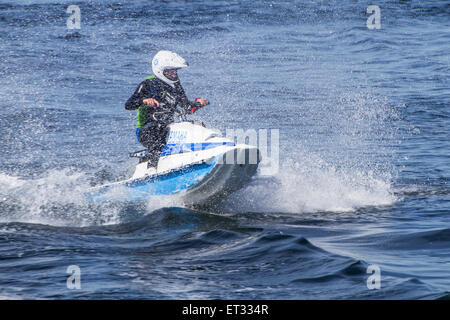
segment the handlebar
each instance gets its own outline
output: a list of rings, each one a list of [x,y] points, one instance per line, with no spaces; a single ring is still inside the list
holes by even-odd
[[[158,111],[153,112],[152,117],[157,123],[158,121],[158,116],[166,114],[173,111],[172,110],[171,108],[166,108],[165,109],[166,105],[162,103],[160,103],[160,107],[159,105]],[[182,108],[175,108],[175,110],[173,110],[177,115],[180,121],[187,121],[186,114],[187,116],[187,111]]]

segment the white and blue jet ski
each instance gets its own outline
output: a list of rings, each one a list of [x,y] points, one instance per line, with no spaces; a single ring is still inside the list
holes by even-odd
[[[223,198],[246,185],[257,170],[258,164],[261,160],[260,152],[257,147],[244,144],[235,144],[234,140],[223,137],[219,131],[206,128],[203,123],[191,121],[184,121],[170,124],[168,141],[160,156],[157,168],[147,168],[146,151],[144,150],[130,154],[130,156],[139,158],[140,161],[130,179],[94,188],[89,191],[89,199],[96,201],[108,200],[115,197],[119,194],[121,199],[132,202],[145,200],[159,196],[180,195],[185,205],[208,204],[215,200]]]

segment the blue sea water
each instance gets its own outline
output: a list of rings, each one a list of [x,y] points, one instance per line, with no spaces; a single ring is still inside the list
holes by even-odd
[[[450,4],[446,1],[173,1],[29,1],[1,1],[0,10],[0,298],[10,299],[448,299],[450,290],[450,45]],[[90,186],[129,178],[136,162],[127,154],[140,148],[134,136],[135,112],[125,111],[124,103],[142,79],[151,74],[151,57],[161,48],[176,51],[191,65],[178,73],[189,97],[206,96],[212,103],[193,117],[216,129],[280,129],[280,169],[273,177],[256,176],[249,185],[215,207],[200,210],[186,207],[176,199],[151,198],[142,203],[128,204],[117,202],[91,204],[82,194]],[[368,5],[378,5],[381,10],[380,30],[366,27]],[[80,29],[67,29],[68,5],[78,5],[81,15]],[[71,264],[81,269],[81,288],[70,290],[66,285]],[[374,267],[380,269],[380,289],[369,289],[367,283]]]

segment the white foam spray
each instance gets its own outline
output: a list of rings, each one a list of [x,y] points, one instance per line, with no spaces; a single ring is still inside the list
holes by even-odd
[[[174,206],[182,206],[182,202],[177,196],[159,197],[153,197],[141,203],[129,203],[124,195],[129,191],[124,192],[123,188],[112,188],[105,195],[106,201],[91,201],[87,195],[87,190],[91,188],[89,175],[69,169],[54,169],[37,178],[24,178],[0,173],[0,222],[20,222],[42,224],[57,226],[68,226],[79,227],[97,225],[117,224],[129,220],[127,216],[131,205],[137,215],[144,215],[160,208]]]
[[[376,176],[371,170],[366,172],[352,169],[339,169],[314,155],[309,154],[298,157],[295,161],[289,160],[284,162],[278,174],[269,178],[256,177],[248,187],[232,195],[225,203],[227,209],[235,212],[300,213],[325,211],[334,212],[345,212],[354,211],[360,208],[370,206],[384,206],[393,204],[397,199],[393,193],[388,173],[385,177]]]

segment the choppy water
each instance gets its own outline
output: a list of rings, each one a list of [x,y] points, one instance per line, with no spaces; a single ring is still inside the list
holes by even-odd
[[[259,1],[142,1],[115,3],[100,1],[2,1],[0,10],[0,298],[229,299],[429,299],[448,298],[450,289],[450,134],[450,66],[450,6],[447,1]],[[212,104],[194,116],[213,128],[280,129],[280,172],[272,177],[256,176],[250,185],[213,209],[200,211],[185,207],[176,199],[153,199],[133,205],[117,203],[89,204],[82,193],[89,186],[130,177],[135,162],[126,155],[139,148],[134,133],[135,114],[122,106],[139,82],[149,74],[151,56],[161,49],[174,50],[187,59],[191,66],[179,73],[189,97],[206,96]],[[66,30],[67,6],[74,4],[81,8],[81,30]],[[381,29],[368,30],[366,8],[374,3],[381,8]],[[81,268],[81,290],[70,290],[65,286],[70,264]],[[367,289],[368,267],[374,265],[381,269],[381,289]]]

